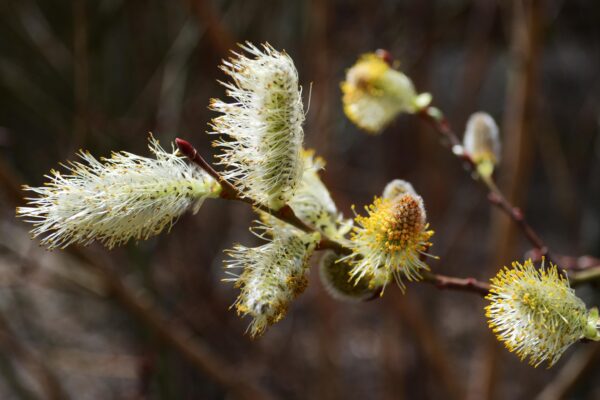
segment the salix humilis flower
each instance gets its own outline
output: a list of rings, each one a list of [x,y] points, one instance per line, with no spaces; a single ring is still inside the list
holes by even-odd
[[[355,220],[357,224],[353,229],[351,240],[352,255],[346,257],[353,266],[351,276],[358,281],[364,278],[370,278],[378,282],[395,279],[401,289],[404,289],[403,278],[413,281],[421,278],[420,270],[428,270],[426,263],[421,260],[421,256],[427,256],[427,250],[432,245],[429,241],[433,233],[428,227],[424,205],[421,197],[413,193],[406,192],[393,198],[376,198],[372,204],[365,208],[368,216],[357,216]]]
[[[235,282],[235,286],[240,288],[240,293],[234,305],[239,315],[248,315],[252,317],[249,329],[252,337],[263,334],[267,327],[281,320],[285,315],[290,304],[297,296],[303,292],[307,284],[306,273],[308,269],[308,261],[320,239],[320,233],[310,233],[284,231],[278,232],[276,227],[263,226],[264,232],[258,235],[262,238],[271,237],[271,241],[261,246],[252,248],[238,245],[227,252],[231,259],[225,261],[226,269],[231,270],[242,270],[239,275],[231,273],[234,277],[226,280]]]
[[[219,163],[227,168],[223,177],[237,187],[241,192],[259,203],[277,210],[290,200],[300,183],[302,172],[301,150],[304,136],[302,126],[304,114],[297,72],[292,60],[285,52],[278,52],[266,43],[260,49],[249,43],[240,46],[248,55],[234,53],[235,57],[223,62],[221,69],[232,78],[232,82],[222,84],[227,88],[226,94],[233,98],[233,102],[228,103],[215,99],[211,100],[210,109],[224,114],[212,120],[213,133],[225,135],[212,144],[223,151],[218,157]]]
[[[347,71],[345,80],[341,85],[345,113],[352,122],[365,131],[375,134],[380,132],[401,113],[412,113],[427,106],[431,101],[431,96],[427,94],[417,95],[412,82],[405,74],[393,68],[385,58],[375,52],[362,55],[353,67]]]
[[[598,321],[597,309],[588,312],[584,304],[570,287],[568,281],[558,270],[556,266],[551,264],[549,268],[544,267],[543,262],[540,269],[536,269],[530,259],[521,264],[515,261],[510,269],[505,266],[491,281],[490,293],[486,297],[491,303],[485,307],[489,325],[497,336],[511,352],[515,352],[522,360],[528,358],[530,364],[536,366],[545,361],[551,366],[555,363],[566,349],[575,342],[583,338],[600,341],[600,336],[597,331]]]
[[[489,178],[492,174],[495,166],[500,162],[500,156],[501,146],[498,127],[493,118],[488,114],[484,112],[478,112],[471,115],[467,123],[463,141],[464,150],[471,158],[476,165],[480,175],[485,178]]]
[[[350,274],[353,267],[346,261],[340,261],[343,256],[338,255],[333,251],[329,250],[322,255],[319,265],[319,271],[321,282],[328,293],[334,298],[342,301],[357,302],[369,300],[377,296],[387,281],[377,282],[370,277],[361,279],[355,283]]]
[[[78,155],[84,162],[71,162],[64,166],[70,171],[67,175],[53,169],[46,177],[50,180],[43,187],[24,187],[40,197],[28,198],[28,207],[17,207],[17,215],[34,224],[33,236],[46,235],[41,242],[50,249],[63,248],[74,243],[86,245],[96,240],[110,248],[124,243],[131,239],[142,240],[158,234],[166,228],[170,229],[176,219],[189,209],[196,213],[206,197],[217,197],[222,188],[202,170],[185,162],[176,152],[166,152],[152,136],[148,147],[156,158],[148,158],[125,152],[113,153],[111,158],[98,160],[89,153],[81,151]]]

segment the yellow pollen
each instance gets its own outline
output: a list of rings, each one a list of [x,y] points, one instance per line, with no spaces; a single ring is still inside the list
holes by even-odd
[[[421,234],[424,229],[424,218],[422,207],[416,198],[410,194],[406,194],[395,199],[376,199],[372,205],[367,208],[370,214],[368,217],[358,216],[357,220],[365,229],[373,234],[376,239],[372,246],[379,248],[383,247],[387,252],[394,252],[406,249],[421,241]]]

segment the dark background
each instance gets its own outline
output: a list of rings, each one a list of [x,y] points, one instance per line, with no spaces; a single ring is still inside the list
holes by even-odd
[[[270,42],[276,49],[285,49],[295,61],[307,102],[312,83],[310,108],[305,126],[306,144],[329,161],[323,177],[343,214],[351,215],[350,206],[368,204],[392,178],[409,179],[426,202],[429,221],[436,232],[432,252],[442,259],[429,263],[435,272],[487,279],[501,266],[523,258],[529,244],[509,227],[506,217],[491,210],[484,195],[427,124],[412,116],[402,116],[380,136],[369,136],[357,130],[343,115],[338,83],[359,55],[382,47],[390,50],[420,91],[430,91],[459,134],[471,112],[485,109],[501,124],[504,146],[499,183],[556,253],[600,256],[600,2],[579,0],[517,1],[404,1],[314,0],[310,1],[0,0],[0,176],[2,197],[0,231],[0,399],[228,399],[234,389],[182,356],[182,352],[168,343],[121,298],[106,288],[105,282],[69,252],[47,252],[27,237],[30,226],[14,218],[14,205],[23,204],[18,184],[41,185],[43,175],[83,147],[99,157],[121,149],[145,155],[149,130],[166,145],[178,135],[193,142],[204,156],[211,157],[207,123],[215,115],[207,110],[209,98],[225,96],[216,80],[225,78],[216,66],[239,41]],[[308,289],[292,306],[287,317],[256,341],[243,334],[248,324],[229,309],[238,292],[222,280],[223,251],[234,243],[259,244],[247,229],[253,217],[247,205],[209,200],[196,216],[184,215],[169,234],[110,251],[93,245],[89,251],[134,296],[152,300],[167,329],[185,328],[217,358],[232,381],[242,376],[281,399],[417,399],[426,398],[511,399],[600,398],[599,345],[575,344],[552,369],[532,368],[501,348],[486,325],[483,299],[471,293],[441,291],[427,284],[410,284],[404,297],[396,287],[389,287],[382,299],[362,304],[344,304],[328,298],[313,268]],[[597,286],[588,285],[577,291],[589,306],[599,303]]]

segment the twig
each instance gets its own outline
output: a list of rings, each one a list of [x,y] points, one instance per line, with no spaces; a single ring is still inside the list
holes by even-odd
[[[530,243],[543,255],[550,258],[550,251],[539,235],[528,223],[522,210],[512,205],[498,187],[492,179],[484,179],[480,178],[475,180],[482,183],[485,189],[488,193],[488,199],[492,205],[496,206],[508,216],[519,228]],[[453,150],[453,152],[464,164],[468,172],[476,173],[476,164],[469,155],[463,151],[454,151],[457,149],[462,149],[462,144],[458,137],[451,128],[449,123],[440,111],[434,108],[430,107],[418,113],[419,116],[432,125],[438,134],[447,140]]]
[[[315,232],[315,230],[302,222],[294,213],[290,207],[286,206],[279,210],[273,210],[265,206],[258,204],[253,200],[242,195],[237,188],[223,178],[205,159],[200,156],[195,148],[188,142],[182,139],[177,138],[176,143],[180,151],[192,161],[204,170],[222,185],[222,198],[233,200],[238,200],[252,205],[256,208],[271,215],[300,229],[305,232]],[[453,289],[478,293],[483,295],[487,294],[489,287],[487,283],[478,281],[473,278],[457,278],[434,274],[427,271],[424,275],[424,281],[434,284],[441,289]],[[319,249],[331,249],[343,254],[347,254],[352,253],[350,249],[337,242],[325,237],[319,244]]]
[[[293,210],[287,205],[277,210],[272,209],[259,203],[240,192],[236,187],[226,180],[204,159],[190,143],[178,137],[175,141],[181,153],[187,157],[221,184],[222,188],[220,197],[225,199],[241,201],[251,205],[256,209],[269,214],[305,232],[312,233],[317,231],[306,224],[296,216]],[[350,250],[338,243],[326,237],[322,234],[323,239],[319,243],[319,249],[330,249],[335,251],[340,254],[349,254]]]
[[[423,273],[423,282],[434,284],[439,289],[449,289],[470,292],[479,294],[483,297],[489,293],[490,286],[488,283],[480,281],[472,277],[466,278],[460,278],[436,274],[429,272]]]

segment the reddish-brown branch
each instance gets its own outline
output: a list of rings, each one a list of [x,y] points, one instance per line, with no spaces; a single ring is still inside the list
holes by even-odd
[[[490,285],[485,282],[479,281],[474,278],[460,278],[436,274],[428,272],[423,275],[423,282],[434,284],[439,289],[446,289],[464,291],[478,294],[484,296],[489,293]]]
[[[540,254],[541,255],[550,258],[550,253],[548,248],[533,228],[527,222],[521,209],[511,205],[501,192],[496,191],[488,193],[488,198],[489,202],[503,211],[508,215],[520,229],[524,235]]]
[[[222,177],[197,151],[190,143],[178,137],[175,141],[181,153],[187,157],[193,162],[208,173],[212,177],[220,183],[222,187],[221,198],[241,201],[250,204],[256,209],[269,214],[285,222],[290,224],[303,231],[310,233],[317,231],[306,224],[296,216],[293,210],[287,205],[277,210],[272,209],[268,207],[258,203],[254,200],[244,195],[233,185]],[[340,244],[325,237],[319,243],[319,249],[330,249],[334,250],[340,254],[349,254],[349,250]]]
[[[550,251],[547,245],[543,241],[540,236],[528,223],[522,210],[512,205],[498,188],[493,181],[480,178],[476,181],[481,182],[488,194],[488,199],[492,205],[496,206],[508,216],[519,228],[528,241],[543,255],[550,258]],[[453,152],[465,165],[468,171],[472,172],[476,171],[476,165],[469,155],[462,150],[462,144],[458,137],[451,128],[449,123],[440,111],[434,108],[428,107],[417,114],[430,124],[438,134],[447,140]],[[461,151],[454,151],[457,149],[461,149]]]
[[[243,201],[252,205],[259,210],[266,212],[285,222],[289,223],[305,232],[315,232],[315,230],[305,224],[297,217],[289,206],[285,206],[279,210],[273,210],[262,205],[257,205],[253,200],[243,196],[232,184],[223,179],[221,175],[203,158],[199,155],[197,151],[189,142],[178,138],[176,143],[181,153],[188,157],[190,160],[203,169],[216,180],[220,182],[226,195],[221,197],[232,200],[238,200]],[[439,275],[428,272],[424,275],[424,282],[432,283],[441,289],[451,289],[477,293],[483,295],[487,294],[489,287],[487,283],[479,281],[473,278],[458,278]],[[318,244],[318,249],[331,249],[343,254],[348,254],[352,251],[338,242],[325,238]]]

